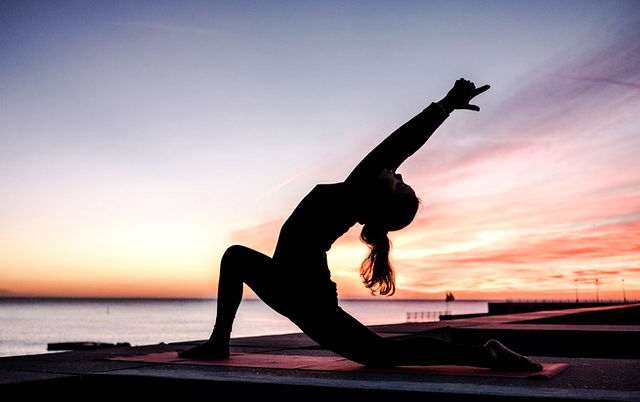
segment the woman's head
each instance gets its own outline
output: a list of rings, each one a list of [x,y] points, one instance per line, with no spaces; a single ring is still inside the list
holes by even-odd
[[[395,293],[394,273],[389,258],[391,243],[386,234],[390,231],[402,229],[413,221],[420,202],[412,188],[403,182],[401,175],[389,170],[385,170],[378,176],[376,184],[369,198],[365,216],[362,222],[364,225],[360,238],[370,248],[370,253],[361,265],[360,273],[364,283],[374,294],[376,290],[383,295]]]
[[[412,222],[418,209],[419,201],[413,189],[403,181],[402,176],[390,170],[384,169],[379,175],[371,191],[367,196],[364,216],[361,223],[389,231],[399,230],[405,227]]]
[[[395,194],[411,194],[416,195],[413,189],[403,181],[402,175],[391,170],[387,169],[383,169],[381,173],[377,176],[377,186],[381,187],[382,189]]]

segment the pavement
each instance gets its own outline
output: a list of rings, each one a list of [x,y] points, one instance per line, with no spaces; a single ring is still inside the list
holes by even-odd
[[[444,339],[479,343],[492,336],[519,351],[516,345],[528,347],[526,354],[543,363],[568,363],[570,367],[552,379],[529,379],[404,373],[253,368],[117,361],[108,360],[115,357],[184,350],[202,341],[83,351],[76,351],[0,358],[0,394],[3,400],[38,398],[63,398],[68,401],[83,400],[115,401],[128,400],[248,401],[253,399],[287,401],[349,401],[373,398],[394,401],[440,400],[445,401],[640,401],[640,326],[637,322],[640,310],[640,304],[636,304],[477,317],[431,323],[412,323],[372,326],[374,331],[386,337],[425,333]],[[283,335],[239,338],[232,339],[232,353],[251,353],[308,356],[336,356],[331,352],[322,348],[301,333]],[[590,316],[595,318],[596,324],[588,324]]]

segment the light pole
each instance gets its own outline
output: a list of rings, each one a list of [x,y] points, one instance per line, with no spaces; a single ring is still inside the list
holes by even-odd
[[[625,304],[627,302],[625,288],[625,282],[623,278],[622,280],[623,296],[623,300]]]
[[[574,279],[575,283],[575,302],[578,303],[579,303],[578,292],[578,278]]]
[[[596,301],[599,302],[599,289],[598,291],[599,279],[597,278],[595,279],[596,291]]]

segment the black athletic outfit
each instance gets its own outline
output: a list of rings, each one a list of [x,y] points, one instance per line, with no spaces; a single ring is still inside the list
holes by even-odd
[[[419,149],[448,116],[440,105],[433,103],[420,113],[391,134],[362,160],[343,183],[317,185],[300,203],[282,226],[273,258],[241,246],[233,246],[225,254],[221,269],[248,269],[242,278],[265,303],[294,322],[306,334],[321,345],[339,354],[362,364],[381,366],[409,364],[474,363],[479,348],[453,344],[422,336],[398,339],[385,339],[374,333],[339,307],[335,283],[331,280],[326,253],[335,241],[357,223],[359,198],[374,182],[383,169],[396,170],[400,164]]]

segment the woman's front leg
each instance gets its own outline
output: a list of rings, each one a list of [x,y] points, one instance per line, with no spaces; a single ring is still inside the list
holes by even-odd
[[[243,284],[247,284],[264,302],[277,311],[282,313],[282,304],[279,300],[284,292],[278,291],[280,282],[278,279],[275,264],[271,258],[247,247],[235,245],[228,248],[222,258],[220,266],[220,274],[217,297],[217,310],[214,328],[210,337],[205,343],[179,353],[180,357],[196,358],[212,360],[228,359],[230,338],[235,317],[243,295]]]
[[[179,353],[179,357],[198,358],[212,360],[221,360],[229,357],[229,348],[230,336],[238,307],[242,299],[243,291],[243,270],[248,262],[255,263],[254,261],[247,261],[246,255],[250,249],[240,246],[231,246],[225,252],[221,260],[216,303],[216,318],[213,330],[209,338],[205,343]]]

